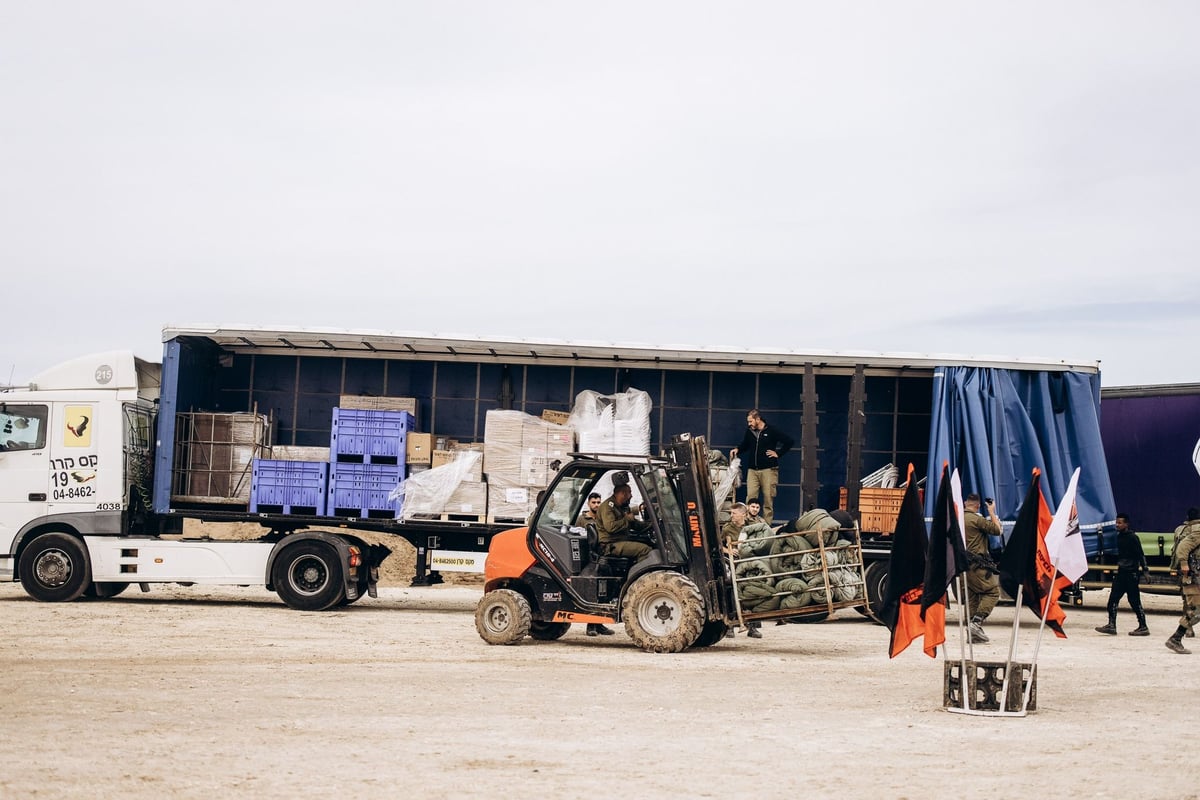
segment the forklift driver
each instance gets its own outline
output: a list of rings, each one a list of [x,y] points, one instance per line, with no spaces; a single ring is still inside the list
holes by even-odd
[[[596,513],[596,527],[602,554],[639,560],[648,555],[652,549],[650,545],[637,539],[646,539],[645,535],[652,527],[649,522],[637,519],[629,507],[632,496],[632,491],[628,483],[619,483],[614,486],[612,495],[602,503]]]

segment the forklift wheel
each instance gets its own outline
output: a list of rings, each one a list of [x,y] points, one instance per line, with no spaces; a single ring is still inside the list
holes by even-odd
[[[698,640],[705,622],[704,601],[695,583],[683,574],[667,571],[656,571],[639,576],[627,591],[623,605],[623,616],[628,634],[639,647],[650,652],[681,652],[691,646]]]
[[[485,594],[478,604],[475,615],[475,622],[478,633],[487,643],[495,645],[509,645],[517,643],[530,632],[532,624],[532,615],[529,603],[525,597],[518,592],[507,589],[497,589]]]
[[[565,622],[545,622],[536,620],[531,623],[530,634],[531,638],[542,641],[550,641],[559,639],[567,632],[570,627],[571,623]]]

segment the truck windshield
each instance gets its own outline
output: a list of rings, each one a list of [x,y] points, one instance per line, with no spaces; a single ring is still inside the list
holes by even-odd
[[[643,486],[647,501],[657,510],[658,520],[664,539],[663,543],[668,559],[673,562],[686,561],[688,541],[684,518],[673,483],[665,468],[659,467],[643,476]]]

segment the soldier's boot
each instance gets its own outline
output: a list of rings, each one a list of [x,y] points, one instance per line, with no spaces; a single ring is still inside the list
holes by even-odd
[[[1096,627],[1095,630],[1100,633],[1110,635],[1117,635],[1116,620],[1116,614],[1110,611],[1108,621],[1105,625]]]
[[[983,617],[976,615],[971,620],[969,627],[969,633],[972,643],[986,643],[991,641],[982,628]]]
[[[590,623],[587,625],[586,634],[589,636],[596,636],[600,635],[604,636],[615,635],[614,631],[602,624],[594,623]]]
[[[750,623],[747,627],[747,636],[750,638],[760,639],[762,636],[759,623]]]
[[[1177,630],[1166,642],[1166,647],[1173,652],[1180,654],[1190,654],[1191,651],[1184,647],[1181,640],[1186,631],[1185,626],[1180,626]]]
[[[1146,617],[1144,611],[1135,611],[1138,622],[1138,627],[1128,633],[1133,636],[1148,636],[1150,632],[1146,624]]]

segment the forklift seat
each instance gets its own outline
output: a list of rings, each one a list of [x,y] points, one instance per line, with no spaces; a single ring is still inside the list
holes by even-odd
[[[590,557],[597,565],[597,574],[611,576],[623,576],[627,574],[635,560],[631,558],[603,554],[603,549],[599,541],[598,532],[593,524],[589,523],[586,528],[588,550]]]

